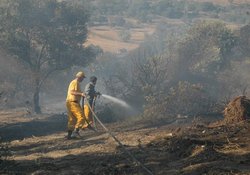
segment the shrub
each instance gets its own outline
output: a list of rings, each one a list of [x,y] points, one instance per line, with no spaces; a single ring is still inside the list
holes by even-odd
[[[200,84],[194,84],[184,81],[185,82],[180,82],[174,87],[170,88],[170,89],[167,95],[162,94],[158,94],[158,96],[150,96],[146,97],[146,99],[148,103],[145,108],[145,112],[144,115],[147,116],[164,116],[168,115],[168,116],[180,114],[185,115],[195,115],[207,113],[208,111],[212,111],[212,109],[215,103],[211,98],[209,98],[205,91],[205,88]]]
[[[218,9],[217,8],[212,2],[204,2],[200,4],[200,7],[202,11],[206,11],[206,12],[210,11],[214,11]]]
[[[6,172],[8,167],[7,164],[7,159],[11,154],[10,150],[9,149],[8,144],[5,144],[1,142],[1,139],[0,142],[0,171],[1,169],[0,173]]]
[[[102,109],[102,110],[97,113],[98,116],[102,122],[106,123],[110,123],[115,121],[115,116],[112,110],[109,106],[106,106],[106,107]]]
[[[130,32],[128,31],[130,30],[123,30],[119,32],[119,37],[123,40],[121,41],[125,41],[125,42],[130,40],[131,36]]]

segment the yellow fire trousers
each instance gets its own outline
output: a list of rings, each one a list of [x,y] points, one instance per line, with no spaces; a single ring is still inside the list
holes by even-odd
[[[66,101],[66,105],[68,113],[68,130],[72,131],[76,128],[83,129],[87,127],[88,125],[88,124],[85,117],[84,112],[79,103]]]
[[[84,112],[86,119],[89,124],[92,124],[93,122],[93,118],[92,113],[88,105],[84,105]]]

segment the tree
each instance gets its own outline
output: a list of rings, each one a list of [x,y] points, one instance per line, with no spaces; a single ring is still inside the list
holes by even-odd
[[[232,5],[234,0],[228,0],[229,4]]]
[[[129,30],[121,30],[121,32],[120,30],[118,34],[119,36],[122,40],[122,41],[126,42],[130,40],[131,36],[131,34]]]
[[[136,1],[132,1],[132,2],[129,6],[127,13],[128,13],[128,16],[132,16],[138,19],[142,22],[146,22],[146,21],[150,20],[149,15],[149,11],[151,7],[150,6],[150,2],[147,0],[138,0]]]
[[[221,103],[221,99],[224,99],[225,95],[229,90],[227,85],[223,83],[229,81],[228,77],[232,76],[233,72],[235,71],[232,66],[233,61],[238,53],[235,53],[235,48],[237,45],[237,38],[235,34],[223,23],[219,21],[201,21],[192,26],[187,35],[179,44],[178,53],[178,62],[176,72],[176,81],[187,81],[192,84],[200,84],[203,92],[206,92],[205,96],[207,100],[202,100],[205,102],[207,101],[208,106],[206,107],[207,109],[217,103]],[[221,76],[224,71],[230,72],[232,74],[229,76]],[[223,93],[219,90],[224,85]],[[223,81],[220,77],[224,77]]]
[[[250,57],[250,51],[249,47],[250,43],[250,24],[249,24],[247,25],[246,25],[240,28],[240,34],[239,38],[240,38],[239,46],[241,51],[244,56],[249,57]]]
[[[83,47],[83,44],[87,36],[87,28],[86,23],[88,19],[88,14],[84,11],[83,7],[77,4],[62,2],[58,2],[55,0],[46,0],[42,1],[30,0],[6,0],[5,7],[2,6],[0,10],[0,24],[1,28],[0,33],[0,43],[9,53],[13,55],[30,69],[32,78],[33,96],[33,104],[34,112],[39,113],[41,112],[39,101],[39,93],[44,82],[54,71],[64,70],[74,65],[84,66],[96,56],[96,50],[92,47]]]
[[[204,76],[212,78],[217,72],[223,68],[228,67],[230,62],[233,47],[236,45],[236,38],[229,28],[227,28],[225,24],[217,21],[202,21],[195,24],[189,31],[188,36],[184,40],[180,42],[178,51],[179,57],[180,68],[178,70],[181,79],[188,80],[185,78],[197,78],[199,77],[204,80]]]

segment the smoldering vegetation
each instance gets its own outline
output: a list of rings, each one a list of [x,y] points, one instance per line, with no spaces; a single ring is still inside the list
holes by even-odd
[[[155,34],[147,38],[143,44],[137,49],[120,57],[107,53],[102,55],[95,64],[96,68],[96,74],[102,75],[107,94],[109,94],[123,99],[140,111],[143,111],[143,117],[148,117],[154,119],[158,117],[171,117],[179,115],[186,116],[206,116],[208,115],[221,116],[225,106],[233,97],[240,95],[247,95],[249,92],[249,54],[245,47],[249,43],[242,38],[249,38],[249,25],[244,26],[234,31],[224,23],[219,21],[197,21],[193,26],[160,24]]]
[[[18,54],[12,55],[1,49],[1,77],[0,100],[2,109],[7,108],[24,107],[31,111],[34,110],[34,106],[39,107],[39,96],[44,111],[48,111],[54,108],[53,112],[63,112],[63,108],[56,108],[63,104],[68,84],[77,70],[84,69],[89,76],[94,75],[98,77],[97,89],[104,93],[120,98],[132,106],[135,110],[128,112],[114,104],[107,103],[101,99],[97,103],[100,115],[112,118],[111,121],[117,118],[122,119],[127,115],[136,115],[143,113],[144,117],[158,117],[182,115],[220,114],[225,106],[234,96],[245,95],[249,92],[249,25],[247,25],[247,16],[246,5],[233,5],[223,6],[210,3],[186,3],[184,7],[178,2],[169,1],[165,3],[161,1],[152,4],[148,1],[144,2],[120,2],[115,5],[106,5],[100,0],[95,3],[77,2],[84,5],[84,9],[88,9],[82,21],[84,25],[88,19],[89,26],[108,25],[124,28],[121,39],[128,43],[131,37],[130,29],[140,26],[124,18],[133,16],[140,23],[158,23],[153,35],[145,35],[145,40],[138,48],[130,52],[125,49],[117,53],[102,52],[99,47],[93,46],[91,51],[87,53],[93,57],[93,53],[102,53],[94,60],[89,60],[84,62],[82,67],[74,63],[69,67],[65,67],[69,62],[62,63],[63,57],[46,66],[39,72],[35,72],[35,66],[30,68],[28,64],[24,64],[20,58],[16,63],[14,58],[19,58]],[[43,76],[48,68],[60,70],[56,65],[61,65],[61,71],[53,73],[47,80],[40,80],[38,93],[36,89],[36,75]],[[230,18],[225,16],[231,10],[235,11],[241,9],[243,21],[235,21],[237,13],[229,14]],[[157,15],[170,19],[177,19],[180,21],[170,23],[166,21],[157,19]],[[232,27],[225,22],[241,23],[241,27]],[[46,51],[43,59],[49,59],[50,50]],[[124,14],[111,18],[110,15],[114,15],[120,11]],[[202,16],[207,16],[211,20],[202,20]],[[34,51],[32,59],[39,53]],[[8,46],[1,42],[4,49]],[[86,84],[88,80],[84,81],[82,88]],[[128,7],[126,11],[122,6]],[[164,6],[172,8],[166,8],[164,13]],[[3,35],[6,28],[3,28]],[[51,6],[51,10],[56,8]],[[37,40],[34,36],[33,41]]]
[[[81,41],[85,43],[87,33],[85,24],[92,26],[105,25],[123,29],[119,35],[124,42],[130,42],[131,35],[130,30],[145,23],[151,23],[158,24],[153,35],[145,34],[145,39],[136,50],[128,52],[125,48],[117,53],[103,52],[99,46],[92,46],[84,51],[74,50],[74,56],[80,59],[79,55],[84,54],[80,65],[75,64],[69,65],[66,57],[60,56],[59,52],[54,53],[49,46],[42,50],[38,43],[40,39],[35,36],[30,41],[34,42],[32,46],[32,54],[29,59],[36,61],[39,50],[44,52],[42,59],[50,64],[44,65],[44,71],[36,72],[36,66],[30,68],[22,59],[18,59],[21,55],[11,53],[3,39],[9,39],[3,37],[8,28],[2,28],[1,73],[0,97],[1,109],[20,107],[25,107],[28,111],[35,112],[34,107],[39,107],[39,99],[41,104],[43,112],[64,112],[64,101],[68,83],[79,69],[85,70],[88,76],[96,75],[98,79],[97,89],[103,93],[122,99],[134,108],[131,112],[117,105],[109,102],[102,98],[97,100],[97,113],[106,121],[115,121],[139,115],[146,118],[169,117],[180,115],[185,116],[214,115],[221,115],[226,104],[234,97],[240,95],[247,95],[249,91],[249,26],[247,19],[247,10],[248,4],[242,4],[236,5],[232,3],[224,6],[218,4],[198,2],[177,2],[169,0],[152,3],[148,1],[141,2],[121,1],[115,4],[103,1],[97,1],[90,3],[83,1],[74,2],[68,6],[59,6],[54,2],[46,6],[47,1],[41,4],[39,8],[50,10],[75,8],[75,13],[68,13],[70,19],[77,16],[78,10],[86,10],[79,22],[85,26],[82,30]],[[55,70],[46,80],[39,79],[39,91],[36,90],[37,85],[35,79],[38,75],[42,77],[47,74],[48,69]],[[64,19],[61,11],[56,14],[51,13],[47,18]],[[60,36],[55,29],[56,42],[63,44],[67,39],[59,41]],[[27,17],[32,21],[32,13],[23,7],[19,9],[30,13]],[[241,20],[236,20],[239,15],[235,12],[242,9]],[[232,22],[238,26],[231,27],[227,22]],[[138,22],[133,22],[126,19],[132,17]],[[18,36],[21,42],[27,42],[24,38]],[[52,54],[60,59],[51,59]],[[56,43],[50,43],[58,50]],[[85,80],[82,85],[82,89],[88,81]],[[84,8],[76,8],[76,6],[84,5]],[[17,48],[23,44],[11,46]],[[48,20],[45,25],[54,21]],[[203,16],[210,20],[202,20]],[[20,16],[25,22],[25,16]],[[33,28],[37,23],[31,23]],[[42,11],[35,14],[42,15]],[[39,25],[44,23],[41,19]],[[3,14],[8,14],[4,9]],[[177,20],[172,22],[168,19]],[[32,7],[36,6],[35,2]],[[97,55],[96,59],[92,58]],[[5,19],[3,15],[1,19]]]
[[[240,95],[247,95],[249,92],[249,55],[247,46],[249,43],[243,39],[249,37],[249,25],[244,26],[236,30],[232,30],[222,22],[214,21],[199,21],[190,27],[186,26],[174,26],[166,24],[159,25],[154,35],[148,36],[144,43],[137,49],[132,52],[121,55],[109,53],[105,53],[98,57],[96,61],[90,64],[88,68],[74,67],[72,69],[54,74],[50,79],[46,81],[46,85],[41,93],[41,104],[45,105],[44,110],[49,109],[54,105],[60,104],[59,111],[64,113],[64,102],[67,86],[77,70],[81,69],[86,70],[88,76],[94,75],[98,77],[98,81],[96,89],[103,93],[119,98],[125,101],[133,107],[133,111],[129,111],[118,105],[101,98],[96,101],[98,114],[107,122],[121,120],[143,113],[142,116],[151,118],[162,117],[170,117],[180,115],[187,116],[214,115],[221,115],[226,104],[234,97]],[[29,72],[14,63],[11,66],[15,67],[14,71],[1,69],[3,82],[1,85],[1,108],[26,107],[32,109],[32,97],[30,93],[29,78]],[[83,82],[82,89],[88,81],[88,79]]]

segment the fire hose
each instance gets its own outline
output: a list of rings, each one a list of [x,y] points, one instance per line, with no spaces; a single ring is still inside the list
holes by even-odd
[[[132,159],[133,160],[132,163],[136,163],[135,164],[142,167],[148,174],[153,175],[153,174],[149,169],[145,167],[145,165],[135,158],[125,147],[114,135],[111,131],[108,130],[105,126],[100,120],[97,116],[93,109],[90,105],[88,101],[87,99],[86,101],[88,106],[94,117],[93,118],[93,122],[95,118],[97,122],[98,121],[99,124],[103,127],[106,132],[107,133],[119,144],[125,153],[127,153]]]

